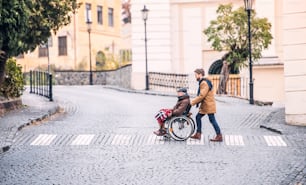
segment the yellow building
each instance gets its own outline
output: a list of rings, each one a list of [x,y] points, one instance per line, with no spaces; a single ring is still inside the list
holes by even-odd
[[[120,49],[121,41],[121,28],[122,24],[121,19],[121,0],[79,0],[78,2],[82,4],[75,14],[72,15],[72,23],[62,28],[54,35],[49,40],[49,50],[44,46],[40,46],[34,51],[18,57],[17,61],[22,66],[24,71],[27,71],[38,68],[47,69],[48,64],[56,69],[67,70],[89,70],[90,66],[90,53],[91,55],[92,70],[98,69],[105,64],[106,60],[110,61],[113,56],[118,63],[121,47]],[[87,21],[91,22],[90,35],[89,33]],[[49,52],[49,58],[48,55],[48,50]]]

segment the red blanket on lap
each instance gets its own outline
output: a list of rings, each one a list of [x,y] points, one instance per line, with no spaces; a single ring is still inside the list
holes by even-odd
[[[165,123],[164,122],[169,116],[172,110],[170,109],[162,109],[160,110],[159,110],[157,114],[156,113],[155,117],[159,124]]]

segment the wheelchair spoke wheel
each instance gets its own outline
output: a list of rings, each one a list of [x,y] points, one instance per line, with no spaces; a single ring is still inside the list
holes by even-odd
[[[168,126],[170,136],[174,139],[180,141],[182,141],[188,139],[193,133],[195,129],[195,125],[192,119],[184,116],[178,116],[180,117],[175,117],[170,120],[169,123],[169,128]]]

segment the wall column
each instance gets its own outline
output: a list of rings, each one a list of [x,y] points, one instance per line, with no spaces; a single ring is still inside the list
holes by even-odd
[[[306,20],[306,0],[283,0],[283,5],[284,10],[283,17],[283,26],[284,38],[283,42],[284,56],[284,61],[285,69],[284,67],[285,83],[285,95],[286,123],[294,125],[301,125],[306,126],[306,51]]]

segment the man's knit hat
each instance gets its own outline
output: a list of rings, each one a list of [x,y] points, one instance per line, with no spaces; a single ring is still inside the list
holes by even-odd
[[[186,94],[187,92],[187,88],[182,87],[184,88],[180,88],[176,91],[178,92],[182,92]]]

